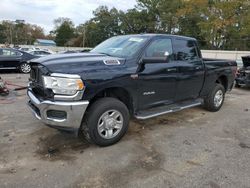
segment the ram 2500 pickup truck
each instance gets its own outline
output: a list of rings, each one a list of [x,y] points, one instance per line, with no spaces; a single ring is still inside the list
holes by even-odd
[[[237,66],[236,62],[223,60],[203,59],[195,39],[186,37],[161,34],[141,34],[139,35],[131,35],[117,36],[109,39],[100,44],[88,53],[82,53],[58,55],[53,55],[37,59],[31,63],[30,82],[27,93],[29,97],[28,105],[37,119],[54,128],[72,131],[78,134],[83,133],[87,139],[100,146],[107,146],[116,143],[123,137],[127,130],[131,116],[142,120],[200,105],[204,105],[207,110],[215,112],[220,109],[224,100],[225,92],[232,89],[235,77]]]

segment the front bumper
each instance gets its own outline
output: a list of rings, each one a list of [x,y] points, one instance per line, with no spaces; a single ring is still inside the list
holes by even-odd
[[[45,100],[43,101],[39,99],[35,96],[31,90],[27,90],[27,94],[29,98],[28,105],[36,118],[46,124],[52,127],[59,129],[73,131],[78,131],[81,125],[82,119],[85,112],[89,103],[88,101],[73,101],[75,102],[51,101]]]

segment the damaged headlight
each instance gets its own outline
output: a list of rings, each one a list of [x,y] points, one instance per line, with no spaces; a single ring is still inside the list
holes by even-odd
[[[53,74],[50,76],[43,76],[43,83],[45,88],[52,89],[52,90],[55,94],[68,95],[72,95],[76,94],[77,91],[85,89],[84,88],[84,84],[80,78],[80,76],[76,75],[58,74]]]

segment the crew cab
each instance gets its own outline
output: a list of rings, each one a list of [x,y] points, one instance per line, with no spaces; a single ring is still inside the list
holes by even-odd
[[[82,132],[87,139],[100,146],[107,146],[118,142],[124,135],[128,129],[130,116],[142,120],[200,105],[204,105],[207,110],[214,112],[219,110],[223,105],[225,93],[232,89],[237,68],[236,61],[225,60],[203,59],[195,38],[161,34],[141,34],[139,35],[128,35],[112,37],[100,44],[88,53],[82,53],[53,55],[37,59],[31,63],[31,69],[30,82],[27,93],[29,97],[28,105],[37,119],[52,127],[75,132],[78,136]]]

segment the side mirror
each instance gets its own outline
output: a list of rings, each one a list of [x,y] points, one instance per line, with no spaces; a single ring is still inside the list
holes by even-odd
[[[165,52],[164,55],[165,56],[155,57],[143,57],[142,62],[142,63],[146,64],[161,63],[167,63],[169,60],[169,54],[170,56],[169,52]]]

